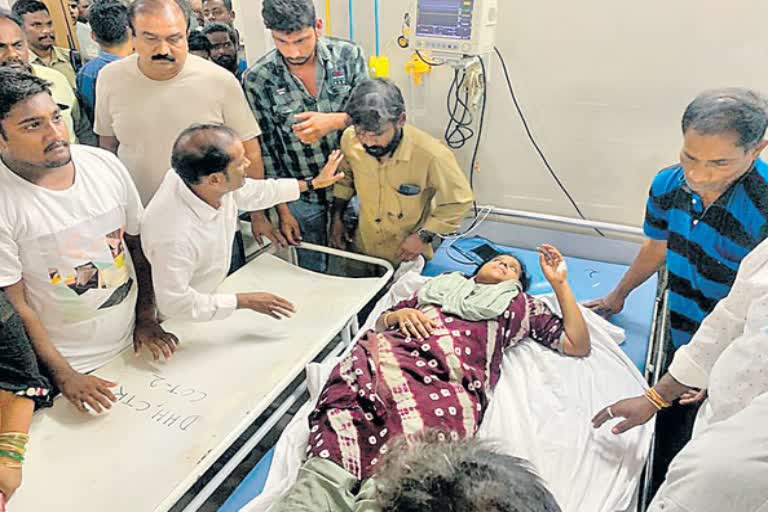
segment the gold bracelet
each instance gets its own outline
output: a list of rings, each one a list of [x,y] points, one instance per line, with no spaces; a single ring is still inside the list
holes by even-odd
[[[654,388],[650,388],[644,395],[647,400],[648,400],[659,410],[670,407],[672,405],[668,402],[666,402]]]
[[[667,408],[671,406],[672,405],[671,403],[666,401],[658,392],[655,388],[650,388],[649,393],[653,394],[652,395],[663,408]]]
[[[647,400],[659,411],[663,408],[658,404],[646,394],[642,396]]]

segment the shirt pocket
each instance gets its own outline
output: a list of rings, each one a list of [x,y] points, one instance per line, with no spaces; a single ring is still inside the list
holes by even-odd
[[[420,183],[404,183],[395,185],[391,192],[393,199],[387,206],[387,214],[392,221],[398,222],[409,226],[413,226],[417,225],[424,215],[425,208],[429,201],[429,194]],[[407,193],[400,187],[419,186],[419,191],[415,193]]]

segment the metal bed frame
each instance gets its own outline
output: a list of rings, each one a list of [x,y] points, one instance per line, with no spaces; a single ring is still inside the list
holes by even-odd
[[[215,475],[209,478],[204,488],[198,493],[184,507],[174,506],[170,511],[177,512],[195,512],[207,502],[213,493],[221,484],[294,406],[306,400],[306,380],[302,378],[298,383],[295,382],[290,393],[260,426],[255,434],[232,456],[227,460],[223,468]],[[636,227],[613,223],[596,221],[489,206],[482,206],[477,209],[484,212],[487,218],[494,217],[513,224],[521,224],[520,229],[541,230],[530,226],[538,224],[567,226],[576,230],[594,230],[619,235],[616,239],[621,244],[636,243],[645,239],[642,229]],[[650,386],[655,385],[661,377],[660,372],[665,356],[664,334],[667,328],[668,317],[666,303],[666,275],[662,272],[659,277],[659,285],[652,320],[648,354],[646,358],[645,377]],[[646,466],[637,495],[637,511],[642,512],[646,510],[650,496],[654,451],[652,442]],[[351,343],[359,328],[357,320],[353,318],[341,334],[343,338],[323,356],[322,360],[340,355]],[[302,243],[302,247],[337,256],[344,256],[348,253]],[[585,257],[591,257],[591,253],[585,252],[580,255],[572,249],[565,249],[570,254]],[[288,259],[295,262],[295,251],[291,251]],[[575,240],[589,235],[573,233]],[[625,258],[630,254],[626,247],[622,247]],[[372,263],[379,264],[380,260],[370,258]],[[267,248],[260,248],[255,255],[259,254]],[[472,230],[479,229],[481,225],[476,225]],[[464,226],[472,225],[468,220]],[[606,237],[608,241],[614,237]]]

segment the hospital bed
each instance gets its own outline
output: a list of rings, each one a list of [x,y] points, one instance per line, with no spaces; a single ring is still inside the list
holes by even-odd
[[[305,392],[303,374],[306,364],[339,354],[350,343],[356,329],[356,315],[389,281],[393,271],[389,262],[315,246],[331,258],[352,259],[378,269],[379,277],[358,279],[315,274],[264,251],[224,282],[218,291],[228,293],[260,291],[274,293],[295,303],[298,312],[290,319],[278,320],[246,310],[239,310],[226,320],[204,323],[165,321],[164,328],[176,334],[180,341],[179,349],[169,362],[153,362],[145,356],[135,357],[130,348],[94,374],[119,384],[114,390],[118,400],[110,411],[101,415],[83,415],[63,398],[58,398],[52,408],[34,415],[23,485],[10,504],[10,511],[140,512],[196,509]]]
[[[539,269],[535,247],[543,242],[554,243],[567,257],[570,282],[578,300],[585,301],[602,297],[610,291],[620,279],[639,250],[639,243],[643,237],[641,230],[631,227],[510,210],[490,208],[485,210],[485,217],[495,219],[466,225],[472,231],[459,239],[445,240],[423,272],[426,277],[449,271],[470,271],[495,250],[511,250],[525,262],[532,277],[531,294],[544,294],[551,292]],[[623,329],[625,337],[620,349],[646,382],[653,385],[659,377],[657,373],[663,353],[664,287],[659,277],[654,276],[634,292],[627,301],[624,311],[612,319],[612,323]],[[262,493],[275,455],[274,448],[263,457],[219,510],[221,512],[236,512]],[[635,464],[637,488],[633,503],[627,504],[626,510],[644,510],[650,478],[649,470],[641,478]],[[648,431],[637,453],[650,460],[652,425],[648,425]],[[618,234],[620,239],[602,237],[596,232]],[[586,418],[598,409],[594,408],[581,413]],[[593,512],[573,504],[571,510]],[[535,442],[535,439],[518,439],[519,443]],[[505,432],[506,425],[498,425]],[[302,437],[300,431],[295,439]]]

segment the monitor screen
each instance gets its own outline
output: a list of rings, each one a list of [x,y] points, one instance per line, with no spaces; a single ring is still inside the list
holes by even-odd
[[[416,36],[444,38],[460,40],[471,40],[472,32],[472,19],[475,0],[418,0],[416,31]]]

